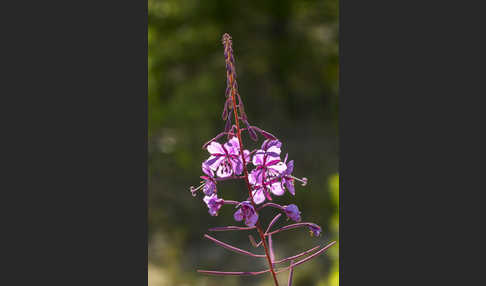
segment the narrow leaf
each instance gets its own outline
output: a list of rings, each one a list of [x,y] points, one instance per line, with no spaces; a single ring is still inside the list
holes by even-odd
[[[249,252],[238,248],[228,244],[220,241],[206,234],[203,236],[211,240],[217,244],[229,250],[237,253],[244,254],[249,256],[262,258],[266,258],[266,256],[264,255],[260,255]]]

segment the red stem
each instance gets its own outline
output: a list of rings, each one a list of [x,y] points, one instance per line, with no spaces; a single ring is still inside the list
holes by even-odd
[[[288,286],[292,286],[293,274],[293,261],[294,263],[293,259],[290,263],[290,268],[288,282]]]
[[[251,200],[251,204],[252,204],[256,214],[258,215],[256,204],[254,202],[252,193],[251,186],[248,179],[248,171],[246,167],[246,161],[243,152],[244,149],[241,137],[241,130],[240,130],[238,114],[235,95],[236,91],[233,87],[233,76],[229,74],[230,85],[232,90],[231,92],[233,108],[233,112],[234,114],[237,132],[236,133],[238,138],[240,149],[240,154],[242,158],[244,175],[247,186]],[[257,221],[256,226],[258,232],[261,240],[263,244],[268,262],[270,271],[273,277],[276,286],[279,286],[278,281],[274,270],[273,265],[265,239],[265,237],[261,227],[259,221]]]

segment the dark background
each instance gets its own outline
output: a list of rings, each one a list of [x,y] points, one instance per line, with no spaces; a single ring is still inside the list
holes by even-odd
[[[76,4],[75,9],[63,2],[2,2],[2,33],[4,40],[0,46],[4,79],[0,88],[2,96],[2,198],[2,285],[48,284],[55,285],[145,285],[147,280],[146,154],[147,84],[147,2],[87,1]],[[417,285],[474,285],[483,280],[480,260],[484,255],[484,245],[482,205],[484,141],[481,131],[484,127],[483,83],[484,45],[481,41],[483,9],[457,3],[413,1],[401,4],[379,1],[353,2],[340,1],[339,153],[340,189],[340,284],[345,285]],[[223,281],[215,281],[215,285],[225,285]]]
[[[314,246],[338,239],[338,75],[339,71],[338,42],[338,1],[167,1],[149,0],[148,40],[149,44],[149,230],[149,285],[272,285],[270,274],[254,277],[221,277],[206,276],[196,273],[196,268],[232,271],[253,271],[266,269],[265,261],[241,256],[216,246],[202,237],[208,227],[234,224],[231,207],[223,207],[218,217],[210,217],[200,195],[196,199],[190,195],[189,186],[200,184],[201,162],[208,157],[207,151],[201,149],[201,145],[221,131],[225,124],[220,117],[224,101],[226,76],[221,35],[226,32],[232,36],[239,88],[250,122],[276,135],[283,143],[282,152],[295,161],[294,175],[309,178],[309,184],[304,188],[297,184],[295,198],[287,194],[276,198],[276,202],[297,204],[302,212],[303,220],[315,222],[324,228],[321,238],[311,238],[306,230],[288,232],[275,238],[276,257],[288,256]],[[294,285],[338,285],[338,244],[325,254],[299,267],[294,274]],[[217,233],[216,237],[244,249],[252,249],[244,233]],[[219,187],[226,199],[242,200],[245,185],[229,182]],[[272,212],[263,213],[264,221],[271,219]],[[287,274],[280,274],[282,284],[286,284]],[[248,137],[244,137],[247,146],[255,146]]]

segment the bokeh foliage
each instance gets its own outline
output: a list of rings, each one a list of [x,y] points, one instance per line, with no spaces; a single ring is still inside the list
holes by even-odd
[[[283,203],[293,200],[302,209],[303,220],[315,222],[323,227],[323,236],[318,239],[312,238],[303,230],[283,234],[275,238],[277,256],[290,255],[315,245],[337,239],[337,202],[338,138],[337,125],[338,103],[338,0],[324,1],[292,0],[244,1],[149,0],[149,210],[149,278],[151,285],[272,285],[269,277],[207,277],[196,273],[195,268],[235,270],[260,270],[266,267],[264,261],[257,262],[219,248],[202,237],[208,227],[234,224],[232,217],[233,210],[228,207],[223,208],[218,217],[210,217],[200,197],[193,199],[188,189],[190,185],[197,185],[201,174],[201,163],[208,155],[200,146],[222,129],[224,124],[220,117],[223,105],[226,80],[221,35],[227,31],[232,36],[240,91],[251,123],[261,127],[277,135],[283,143],[283,152],[288,152],[290,158],[295,160],[295,176],[307,176],[310,181],[307,187],[296,186],[297,196],[284,195],[275,201]],[[334,246],[332,251],[296,269],[294,285],[336,285],[338,247]],[[242,199],[245,186],[234,182],[220,185],[227,199]],[[235,233],[217,234],[224,241],[230,241],[244,249],[252,249],[245,235]],[[264,220],[271,220],[271,211],[262,214]]]

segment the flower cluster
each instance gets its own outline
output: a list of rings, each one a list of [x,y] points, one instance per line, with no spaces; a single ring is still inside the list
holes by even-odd
[[[256,275],[269,272],[273,275],[275,285],[279,286],[273,265],[290,260],[290,265],[287,269],[292,273],[294,267],[307,261],[323,252],[335,243],[331,243],[317,251],[320,246],[291,257],[276,261],[274,256],[273,249],[272,235],[290,229],[304,227],[309,229],[312,236],[319,236],[322,228],[314,223],[302,222],[301,212],[296,204],[280,205],[272,202],[272,196],[283,196],[287,190],[292,196],[296,196],[295,181],[300,182],[304,187],[307,183],[307,178],[298,178],[293,176],[294,166],[294,160],[288,160],[288,153],[282,161],[282,142],[270,133],[250,124],[244,110],[244,106],[238,91],[231,37],[227,34],[223,34],[223,41],[227,75],[226,99],[222,116],[225,121],[225,130],[203,145],[203,149],[207,150],[209,157],[203,161],[201,167],[204,175],[200,176],[202,180],[199,186],[190,188],[192,195],[196,197],[199,190],[204,194],[203,201],[206,205],[211,216],[217,216],[221,208],[225,205],[233,205],[236,209],[232,216],[236,222],[242,222],[247,226],[230,226],[213,228],[209,231],[257,230],[261,241],[257,244],[250,234],[250,240],[255,247],[263,245],[266,255],[259,255],[235,247],[207,235],[204,236],[223,247],[238,253],[255,257],[266,257],[269,264],[269,270],[257,272],[229,272],[202,270],[198,272],[215,275]],[[220,183],[228,180],[244,180],[248,189],[242,192],[241,201],[224,200],[218,187]],[[278,209],[280,213],[275,216],[264,233],[260,224],[258,211],[268,207]],[[243,131],[247,132],[251,139],[257,142],[259,133],[264,139],[260,147],[251,151],[244,149],[241,137]],[[297,223],[285,226],[271,232],[271,228],[282,214],[285,214],[288,220],[292,220]],[[292,260],[311,253],[311,255],[294,263]],[[225,136],[226,140],[222,143],[217,141]],[[240,122],[244,124],[244,128],[240,127]],[[292,274],[289,279],[290,286]]]
[[[253,198],[253,202],[258,205],[266,201],[272,201],[272,195],[283,196],[286,189],[290,194],[295,195],[294,181],[300,181],[304,186],[307,182],[306,178],[299,179],[292,175],[294,164],[293,160],[287,162],[288,154],[286,154],[285,159],[281,161],[281,151],[282,143],[276,139],[267,139],[262,143],[261,148],[251,151],[245,150],[241,151],[239,141],[236,136],[232,136],[228,141],[222,144],[216,141],[210,141],[206,148],[210,155],[209,158],[202,163],[202,170],[205,175],[200,178],[204,180],[198,188],[190,187],[194,195],[200,188],[206,196],[203,199],[207,206],[211,215],[216,216],[219,210],[225,201],[217,196],[217,181],[236,179],[243,179],[242,174],[244,165],[252,165],[253,169],[249,172],[248,181],[252,190],[252,196],[245,199],[247,203],[243,202],[237,205],[241,208],[244,206],[250,208],[254,207],[249,203]],[[294,212],[299,213],[299,215],[288,216],[295,221],[300,221],[300,214],[296,205],[291,205]],[[239,209],[235,215],[236,221],[241,221],[240,214],[246,212]],[[254,225],[254,219],[245,220],[246,224],[250,226]],[[245,157],[244,163],[243,156]]]

